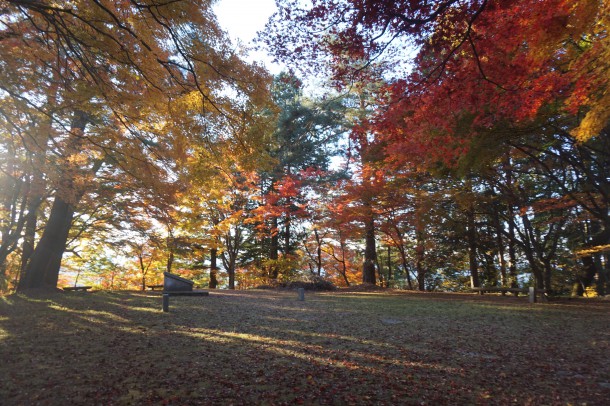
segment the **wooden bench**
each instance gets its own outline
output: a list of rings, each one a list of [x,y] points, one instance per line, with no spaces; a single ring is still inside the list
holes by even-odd
[[[538,289],[533,287],[523,288],[496,287],[495,287],[474,287],[470,289],[482,295],[486,292],[495,293],[499,292],[503,295],[507,293],[513,293],[516,295],[523,293],[528,295],[530,303],[536,302],[537,295],[540,295],[543,300],[547,299],[545,295],[546,291],[543,289]]]
[[[154,291],[155,290],[160,290],[164,288],[164,285],[162,284],[158,284],[160,285],[147,285],[147,288]]]
[[[209,296],[209,292],[203,291],[192,290],[190,291],[163,291],[163,303],[162,307],[164,313],[169,311],[169,297],[172,296]]]
[[[66,291],[87,291],[93,287],[91,286],[73,286],[71,287],[63,287],[63,290]]]

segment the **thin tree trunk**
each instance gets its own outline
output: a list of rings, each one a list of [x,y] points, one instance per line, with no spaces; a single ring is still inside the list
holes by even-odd
[[[502,226],[499,213],[498,206],[497,204],[493,204],[493,217],[494,225],[496,236],[496,243],[498,247],[498,254],[500,265],[501,287],[507,287],[508,283],[507,274],[507,269],[505,255],[505,251],[504,242],[502,236]]]
[[[534,253],[533,238],[533,227],[526,213],[521,215],[521,219],[524,225],[524,232],[525,240],[523,246],[526,257],[527,258],[533,273],[535,280],[535,284],[536,288],[543,289],[544,287],[544,281],[543,272],[538,265]]]
[[[471,287],[480,287],[480,283],[478,269],[477,256],[476,224],[475,221],[474,208],[472,207],[466,212],[467,218],[467,234],[468,244],[469,266],[471,277]]]
[[[543,260],[544,270],[543,276],[544,280],[544,287],[547,295],[553,294],[552,283],[551,285],[552,279],[552,271],[553,269],[552,265],[551,260],[550,258],[546,258]]]
[[[218,267],[217,264],[217,254],[218,250],[215,247],[211,249],[210,254],[210,269],[209,288],[212,289],[216,289],[218,285],[217,275],[217,271]]]
[[[142,275],[141,284],[141,290],[144,291],[146,290],[146,276],[144,260],[143,255],[143,249],[140,249],[138,255],[139,264],[140,266]]]
[[[408,268],[408,263],[405,252],[404,247],[403,247],[399,249],[399,252],[401,256],[401,260],[403,268],[404,271],[407,278],[407,282],[410,290],[413,290],[413,286],[411,277],[410,272]]]
[[[516,265],[517,261],[516,254],[516,244],[517,246],[515,227],[515,216],[513,202],[513,176],[510,149],[506,154],[503,163],[503,168],[505,172],[506,188],[509,192],[509,197],[507,206],[508,228],[508,242],[509,268],[508,268],[510,280],[510,287],[514,288],[518,287],[517,269]]]
[[[426,270],[424,266],[424,253],[425,255],[424,247],[421,240],[419,235],[417,239],[417,244],[415,249],[416,253],[416,265],[415,263],[416,268],[418,285],[418,289],[421,291],[425,291],[425,278]]]
[[[317,229],[314,229],[314,232],[317,245],[317,255],[316,262],[317,270],[317,274],[320,278],[321,274],[322,266],[322,242]]]
[[[171,274],[173,265],[174,259],[174,253],[173,248],[170,247],[170,248],[167,259],[166,271]]]
[[[292,247],[290,243],[291,235],[291,221],[290,214],[287,213],[286,216],[284,223],[284,228],[285,232],[284,237],[284,249],[285,255],[288,255],[292,253]]]
[[[388,276],[386,282],[386,287],[389,288],[390,286],[390,281],[392,277],[392,273],[391,254],[391,249],[390,245],[388,245],[387,250],[387,256],[388,272]]]
[[[350,283],[349,280],[347,276],[347,266],[345,256],[346,251],[347,247],[346,246],[345,241],[341,235],[340,237],[341,259],[340,264],[341,262],[342,270],[342,275],[346,284],[346,286],[350,287]]]
[[[516,254],[516,238],[514,220],[514,215],[513,211],[512,206],[509,206],[509,217],[508,228],[509,238],[508,242],[509,264],[510,287],[514,288],[518,287],[516,261],[517,263]]]
[[[269,259],[273,261],[277,261],[279,257],[279,245],[278,224],[278,220],[274,217],[272,221],[272,232],[270,248],[269,255]],[[272,279],[275,280],[278,278],[279,274],[278,263],[273,263],[270,270],[269,274]]]
[[[404,239],[402,234],[397,226],[394,226],[397,234],[397,247],[399,251],[401,258],[402,266],[405,272],[408,284],[410,290],[413,290],[413,286],[409,269],[408,268],[408,263],[406,255],[404,243]]]

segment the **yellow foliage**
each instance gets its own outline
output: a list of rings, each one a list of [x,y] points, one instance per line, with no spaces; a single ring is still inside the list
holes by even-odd
[[[605,244],[607,245],[600,245],[593,247],[576,251],[576,255],[580,257],[583,257],[604,252],[610,252],[610,244]]]
[[[607,89],[603,94],[591,107],[579,125],[570,134],[579,141],[584,142],[600,133],[607,124],[610,119],[610,93]]]
[[[610,27],[610,0],[601,0],[600,2],[592,1],[585,1],[589,6],[588,13],[582,13],[586,16],[597,11],[597,18],[589,36],[593,42],[592,47],[584,52],[583,56],[588,58],[588,65],[578,67],[582,71],[581,76],[591,89],[588,95],[584,97],[583,104],[589,109],[580,123],[571,133],[577,140],[583,142],[599,134],[602,129],[607,125],[610,118],[610,37],[609,33]]]
[[[202,94],[199,90],[195,90],[186,94],[179,99],[179,104],[181,108],[191,110],[202,110],[204,107],[204,99]]]

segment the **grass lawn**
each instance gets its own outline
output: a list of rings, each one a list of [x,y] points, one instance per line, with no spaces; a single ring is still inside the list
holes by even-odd
[[[445,294],[377,292],[306,293],[306,301],[299,301],[295,291],[247,291],[213,291],[209,297],[172,297],[169,313],[162,313],[160,292],[98,292],[0,297],[0,405],[219,404],[339,404],[483,404],[610,405],[610,302],[581,300],[531,304],[524,298]]]

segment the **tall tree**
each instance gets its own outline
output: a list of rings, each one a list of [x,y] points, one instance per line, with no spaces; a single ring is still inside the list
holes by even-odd
[[[342,116],[344,109],[340,98],[324,100],[310,100],[303,95],[303,84],[294,74],[285,72],[275,77],[271,90],[271,96],[277,111],[274,129],[270,135],[267,153],[274,162],[269,170],[260,171],[262,204],[257,213],[261,223],[267,223],[266,231],[269,242],[268,258],[273,262],[278,260],[280,251],[285,257],[293,254],[296,242],[295,232],[298,221],[306,215],[303,190],[311,180],[320,181],[320,176],[309,175],[324,173],[328,168],[329,160],[338,136],[344,131]],[[275,265],[271,265],[271,276],[276,279],[279,271]]]
[[[0,53],[3,61],[1,88],[3,101],[24,106],[49,118],[52,130],[41,142],[44,146],[35,152],[50,162],[57,172],[52,176],[53,206],[41,237],[25,270],[20,288],[54,287],[72,217],[83,195],[94,189],[97,172],[111,166],[115,168],[114,175],[140,176],[160,193],[164,193],[162,184],[173,179],[188,140],[203,129],[207,112],[231,117],[234,111],[226,89],[232,89],[239,104],[249,103],[254,96],[260,71],[242,62],[230,45],[227,37],[218,27],[208,0],[189,0],[160,4],[154,1],[134,2],[92,1],[58,3],[45,1],[35,2],[14,0],[7,1],[1,13]],[[50,91],[55,85],[57,92]]]

